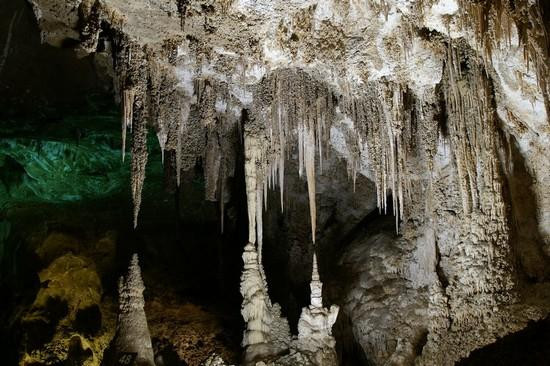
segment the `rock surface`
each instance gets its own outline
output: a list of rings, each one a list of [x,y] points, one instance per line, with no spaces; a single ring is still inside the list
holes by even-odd
[[[99,365],[102,359],[104,350],[107,346],[113,334],[114,320],[101,303],[102,285],[94,263],[88,257],[66,254],[56,258],[39,274],[42,287],[38,293],[34,302],[31,307],[21,320],[21,326],[26,336],[19,365],[49,364],[56,362],[78,362],[83,365]]]

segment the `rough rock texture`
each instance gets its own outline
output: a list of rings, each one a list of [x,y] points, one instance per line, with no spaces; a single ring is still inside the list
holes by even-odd
[[[263,343],[270,300],[262,264],[262,209],[268,189],[278,185],[283,208],[285,161],[294,160],[307,185],[312,239],[315,243],[317,227],[316,172],[321,170],[329,145],[347,160],[351,177],[362,174],[375,182],[377,206],[382,210],[392,209],[399,238],[364,239],[381,250],[379,254],[362,247],[357,271],[362,272],[378,254],[388,267],[366,277],[367,287],[351,289],[352,298],[367,296],[371,285],[381,281],[387,294],[355,307],[350,297],[344,309],[356,321],[355,333],[365,351],[379,364],[452,364],[477,348],[546,315],[550,307],[544,293],[548,284],[548,257],[550,253],[550,196],[548,20],[548,6],[539,1],[401,0],[344,1],[154,0],[123,1],[59,0],[32,0],[44,40],[58,45],[69,39],[82,53],[101,52],[111,53],[117,96],[123,103],[123,141],[127,130],[132,130],[132,190],[137,221],[148,155],[146,143],[147,125],[155,131],[162,149],[176,154],[174,177],[193,166],[197,159],[204,161],[208,198],[224,201],[227,180],[233,173],[240,136],[244,136],[250,234],[245,253],[245,277],[265,292],[244,318],[257,322],[245,338],[245,344]],[[370,311],[388,305],[397,309],[410,303],[415,317],[403,318],[394,312],[372,324]],[[390,324],[402,324],[408,331],[401,333]],[[243,293],[252,293],[253,286],[245,286]]]
[[[19,365],[47,364],[77,361],[84,365],[99,365],[103,356],[103,352],[113,334],[114,321],[105,310],[101,303],[102,288],[100,279],[93,261],[84,256],[76,256],[72,254],[65,254],[54,259],[39,275],[42,287],[38,293],[34,302],[21,321],[21,327],[26,336]]]
[[[235,346],[224,341],[223,326],[220,318],[208,311],[195,304],[182,302],[168,289],[163,288],[163,293],[155,296],[150,296],[145,308],[147,315],[147,319],[155,351],[156,364],[159,365],[158,359],[162,354],[162,345],[170,345],[179,359],[187,365],[194,366],[200,365],[214,353],[226,360],[234,360],[240,356]]]
[[[226,364],[220,356],[215,354],[212,354],[203,364],[203,366],[226,366]]]
[[[373,227],[368,238],[354,242],[347,250],[340,263],[351,275],[352,280],[346,295],[343,311],[350,315],[355,338],[362,346],[370,361],[376,364],[411,364],[426,340],[428,316],[427,307],[429,301],[426,287],[416,287],[401,272],[402,258],[406,256],[400,242],[396,240],[390,222],[388,232],[379,232]],[[435,272],[427,272],[428,280],[430,275],[435,277]],[[428,259],[435,263],[435,258]]]
[[[138,261],[137,254],[134,254],[129,267],[127,275],[119,280],[119,312],[117,322],[117,328],[114,340],[114,350],[116,362],[120,362],[121,358],[132,357],[136,364],[141,365],[155,366],[153,348],[144,309],[145,304],[143,296],[144,286]]]

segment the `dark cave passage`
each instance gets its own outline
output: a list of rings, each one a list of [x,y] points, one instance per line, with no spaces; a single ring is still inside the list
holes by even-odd
[[[242,235],[237,230],[246,232],[246,223],[239,220],[239,204],[227,204],[227,210],[235,213],[235,220],[228,220],[224,234],[220,234],[219,209],[217,204],[204,201],[204,184],[200,170],[183,178],[180,189],[176,192],[165,192],[163,185],[164,174],[157,150],[149,167],[142,208],[142,221],[135,231],[131,224],[131,200],[124,181],[128,175],[122,175],[113,192],[101,198],[100,193],[85,191],[87,180],[71,182],[87,197],[64,202],[51,187],[63,176],[56,177],[53,173],[43,181],[34,181],[35,187],[51,189],[39,198],[21,188],[28,179],[28,171],[14,170],[1,182],[9,188],[4,198],[5,210],[1,218],[5,230],[2,244],[2,292],[9,294],[2,304],[2,353],[8,364],[17,364],[20,352],[39,349],[61,337],[77,336],[101,338],[112,325],[116,316],[117,278],[124,272],[131,254],[138,253],[141,260],[149,322],[155,348],[160,355],[175,349],[181,358],[189,364],[197,364],[215,350],[229,359],[239,360],[242,323],[238,285],[241,267]],[[78,261],[94,263],[86,273],[75,268],[69,279],[75,295],[60,292],[51,283],[67,281],[56,270],[56,264],[72,267]],[[93,298],[94,307],[76,305],[75,298],[98,277],[101,281],[98,298]],[[88,143],[85,137],[78,142],[70,136],[63,139],[64,150],[83,148]],[[66,170],[80,167],[81,162],[75,155],[65,155],[66,162],[57,160]],[[87,359],[85,349],[79,355],[77,344],[70,357]],[[29,145],[19,141],[18,148],[25,152]],[[34,138],[47,140],[51,137],[45,133]],[[95,164],[101,164],[91,159],[92,177]],[[86,118],[95,119],[93,109]],[[14,179],[17,173],[23,179]],[[90,134],[99,133],[90,129]]]
[[[534,366],[540,366],[547,365],[550,358],[550,319],[548,318],[535,322],[529,323],[526,328],[518,332],[513,333],[498,339],[495,343],[474,351],[466,358],[457,363],[457,366],[479,366],[484,365],[507,366],[525,365]]]

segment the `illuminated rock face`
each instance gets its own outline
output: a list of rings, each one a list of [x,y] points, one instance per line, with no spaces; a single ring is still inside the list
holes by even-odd
[[[107,0],[100,2],[83,1],[33,0],[33,6],[46,42],[59,45],[65,39],[74,39],[80,53],[100,52],[112,57],[117,97],[123,103],[122,139],[132,129],[132,189],[136,225],[148,156],[146,145],[148,126],[157,136],[161,149],[175,153],[175,179],[199,158],[204,162],[207,199],[225,202],[238,154],[243,149],[250,235],[243,256],[245,268],[241,277],[242,312],[247,324],[243,342],[252,362],[278,348],[292,349],[292,342],[276,305],[271,303],[262,262],[263,210],[268,189],[278,187],[281,197],[281,209],[285,209],[285,175],[291,159],[307,185],[312,243],[318,231],[318,177],[329,154],[345,158],[352,183],[359,173],[375,183],[378,208],[393,211],[398,237],[369,235],[359,239],[343,254],[342,263],[360,275],[345,295],[340,311],[352,319],[355,339],[376,364],[403,364],[450,365],[476,349],[547,315],[550,305],[544,295],[550,276],[550,153],[547,15],[540,4],[526,0],[510,1],[428,0],[315,1],[311,0],[273,1],[224,0],[217,1]],[[301,332],[328,340],[336,310],[322,308],[319,283],[313,280],[311,307],[304,309]],[[284,336],[273,336],[278,328]]]

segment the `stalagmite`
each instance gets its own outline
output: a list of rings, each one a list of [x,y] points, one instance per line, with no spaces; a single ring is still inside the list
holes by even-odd
[[[143,292],[145,288],[142,278],[137,254],[133,254],[130,264],[127,275],[119,279],[119,309],[116,334],[114,339],[115,361],[117,365],[122,358],[136,354],[135,363],[139,365],[150,366],[155,366],[154,357],[152,344],[144,308],[145,302],[143,296]]]
[[[316,253],[314,251],[313,260],[312,279],[310,285],[311,294],[310,295],[311,301],[311,305],[318,308],[322,307],[322,284],[320,281],[320,277],[318,272],[317,257]]]
[[[222,357],[214,353],[205,360],[204,363],[201,364],[201,366],[227,366],[227,365],[222,358]]]
[[[268,296],[264,284],[259,267],[257,251],[255,247],[252,243],[248,243],[245,247],[243,255],[244,269],[241,278],[241,293],[243,297],[243,302],[241,312],[244,319],[247,325],[244,335],[242,345],[245,347],[252,345],[266,343],[270,341],[269,332],[269,325],[271,322],[268,306],[269,306]]]
[[[314,252],[313,259],[312,279],[310,284],[311,294],[311,304],[307,307],[303,308],[298,324],[298,335],[297,348],[306,353],[320,354],[323,356],[316,356],[312,359],[324,359],[327,365],[337,364],[335,348],[335,340],[332,334],[332,327],[336,321],[340,307],[333,305],[329,309],[323,307],[322,298],[322,283],[319,277],[316,254]]]

